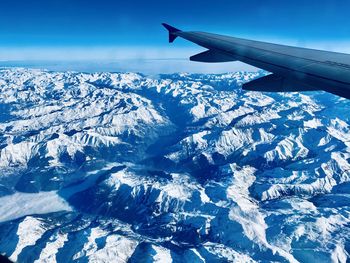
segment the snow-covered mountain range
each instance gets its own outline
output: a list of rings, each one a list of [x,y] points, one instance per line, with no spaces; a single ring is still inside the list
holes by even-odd
[[[0,69],[0,253],[17,262],[268,262],[346,262],[350,255],[350,101],[324,92],[294,93],[264,93],[242,91],[240,87],[242,83],[266,74],[265,72],[241,72],[213,75],[189,74],[177,74],[149,77],[133,73],[97,73],[55,72],[17,68],[11,69]]]

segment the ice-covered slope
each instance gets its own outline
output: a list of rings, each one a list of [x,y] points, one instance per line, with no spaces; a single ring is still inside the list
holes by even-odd
[[[215,75],[178,74],[149,77],[132,73],[98,73],[94,74],[18,69],[1,69],[0,77],[0,252],[14,261],[23,262],[232,262],[276,261],[281,262],[347,262],[350,251],[350,122],[349,118],[350,102],[324,92],[277,94],[241,91],[240,84],[267,73],[240,72]]]

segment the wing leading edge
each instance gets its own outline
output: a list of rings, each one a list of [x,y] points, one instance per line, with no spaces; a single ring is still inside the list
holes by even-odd
[[[196,31],[185,32],[166,24],[162,24],[169,32],[169,42],[173,42],[178,37],[183,38],[199,45],[208,50],[189,58],[193,61],[214,63],[215,62],[240,61],[273,73],[272,74],[245,84],[242,89],[258,91],[285,92],[299,91],[322,90],[350,99],[350,55],[348,54],[301,48],[250,40],[243,39]]]

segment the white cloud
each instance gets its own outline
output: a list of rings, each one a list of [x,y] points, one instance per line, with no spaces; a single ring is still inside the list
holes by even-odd
[[[180,72],[203,73],[218,73],[242,70],[256,70],[252,67],[239,62],[210,64],[189,61],[190,56],[203,51],[204,49],[200,47],[188,48],[182,48],[170,46],[157,48],[147,47],[74,47],[67,48],[55,47],[46,48],[30,47],[22,47],[0,48],[0,66],[16,66],[38,68],[43,68],[51,70],[55,70],[94,71],[124,71],[139,72],[147,74],[169,73]]]
[[[192,62],[187,59],[191,56],[205,50],[199,46],[187,47],[178,47],[175,45],[168,45],[163,47],[149,47],[145,46],[133,47],[54,47],[0,47],[0,66],[17,66],[41,68],[52,70],[96,71],[130,71],[151,74],[181,72],[208,73],[218,73],[241,70],[257,70],[255,68],[239,62],[225,63],[216,63],[212,64]],[[326,50],[339,52],[350,53],[350,43],[346,41],[329,42],[325,41],[321,42],[297,42],[294,40],[284,40],[283,43],[288,45]],[[271,39],[267,39],[268,42],[282,43],[283,42]]]
[[[201,48],[183,48],[167,46],[169,47],[145,47],[142,46],[138,47],[0,47],[0,61],[16,61],[20,60],[22,61],[26,60],[37,61],[41,60],[52,61],[63,60],[67,61],[88,60],[108,60],[110,61],[124,59],[149,59],[172,58],[182,58],[187,55],[191,55],[195,52],[199,52]]]

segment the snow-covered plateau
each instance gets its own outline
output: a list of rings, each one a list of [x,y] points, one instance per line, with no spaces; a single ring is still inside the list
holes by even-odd
[[[241,72],[211,75],[197,74],[176,74],[153,76],[131,73],[96,73],[56,72],[18,68],[2,68],[0,73],[0,254],[18,262],[345,262],[350,259],[350,101],[324,92],[286,93],[264,93],[243,91],[240,86],[245,82],[266,74],[265,72]]]

